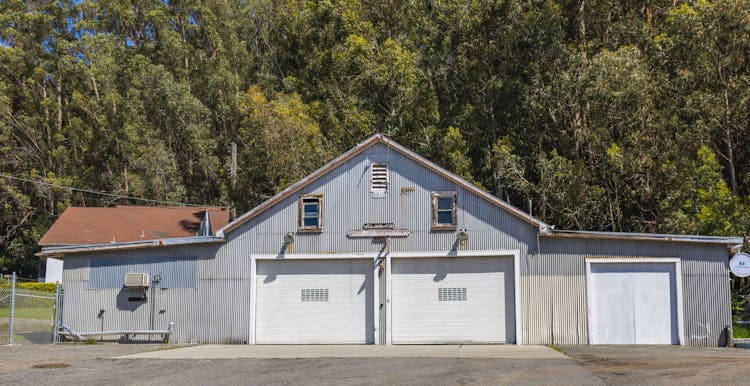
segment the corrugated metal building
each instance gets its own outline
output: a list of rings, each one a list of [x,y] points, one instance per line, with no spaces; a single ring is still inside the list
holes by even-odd
[[[65,323],[79,331],[126,329],[164,329],[169,322],[176,322],[175,342],[220,343],[353,343],[376,344],[423,343],[513,343],[524,344],[655,343],[714,346],[723,344],[723,327],[731,323],[728,249],[742,243],[742,238],[593,232],[554,231],[549,226],[440,168],[382,135],[376,135],[219,230],[215,236],[97,245],[45,248],[41,255],[64,257]],[[125,273],[149,273],[150,287],[136,290],[124,286]]]

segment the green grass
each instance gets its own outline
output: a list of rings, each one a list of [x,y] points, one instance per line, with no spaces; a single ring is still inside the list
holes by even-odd
[[[37,307],[31,308],[23,307],[21,308],[16,308],[14,314],[16,318],[34,319],[45,320],[52,320],[52,311],[51,307]],[[10,308],[0,308],[0,318],[9,318],[10,314]]]
[[[750,326],[741,325],[735,324],[733,324],[733,337],[736,338],[750,338]]]
[[[567,355],[565,349],[557,345],[553,344],[547,344],[546,346],[565,355]]]

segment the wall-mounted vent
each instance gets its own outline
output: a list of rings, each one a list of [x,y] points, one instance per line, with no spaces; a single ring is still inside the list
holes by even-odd
[[[388,164],[373,163],[371,166],[371,192],[375,194],[379,194],[381,195],[388,191],[389,183],[389,175]]]
[[[319,289],[315,288],[316,289],[301,289],[301,302],[327,302],[329,297],[327,288],[323,289]]]
[[[125,287],[149,287],[149,273],[125,273]]]
[[[467,288],[463,287],[464,288],[438,288],[438,301],[467,301]]]

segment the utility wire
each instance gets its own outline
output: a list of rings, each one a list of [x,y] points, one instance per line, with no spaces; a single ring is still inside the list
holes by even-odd
[[[0,174],[0,176],[7,179],[28,182],[40,185],[69,190],[101,195],[106,196],[131,200],[147,202],[151,203],[164,204],[185,206],[194,207],[205,207],[210,205],[202,205],[183,203],[148,199],[116,194],[104,192],[88,189],[78,188],[60,185],[27,179],[8,175]]]

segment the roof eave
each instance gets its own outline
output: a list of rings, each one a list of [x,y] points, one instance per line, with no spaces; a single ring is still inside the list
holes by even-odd
[[[201,237],[171,238],[143,241],[102,244],[87,244],[73,245],[62,247],[43,248],[40,252],[36,253],[36,256],[43,257],[61,257],[66,254],[75,253],[81,253],[122,250],[154,248],[175,246],[218,243],[226,241],[223,237],[211,236],[203,236]]]

